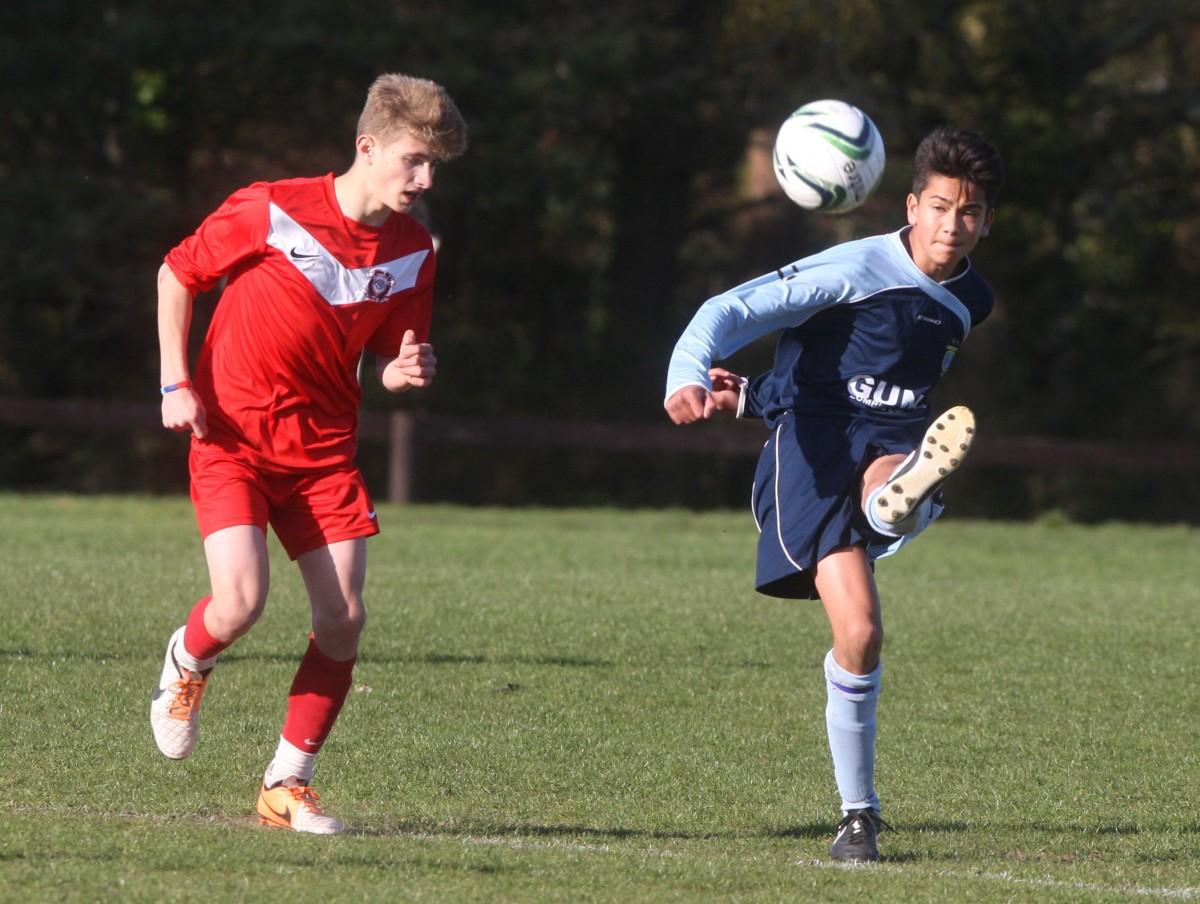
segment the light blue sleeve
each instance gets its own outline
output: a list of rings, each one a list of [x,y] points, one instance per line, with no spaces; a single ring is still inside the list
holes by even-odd
[[[837,303],[840,296],[812,280],[784,278],[780,271],[775,271],[713,297],[701,306],[677,342],[668,367],[666,399],[686,385],[698,385],[707,389],[712,387],[707,371],[713,362],[727,357],[753,341],[778,330],[798,325],[818,311]]]

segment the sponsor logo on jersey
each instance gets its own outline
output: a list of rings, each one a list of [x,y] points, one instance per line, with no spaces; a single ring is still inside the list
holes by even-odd
[[[940,326],[942,325],[942,320],[931,317],[919,313],[914,315],[915,316],[915,320],[929,323],[933,325]]]
[[[858,375],[847,381],[847,389],[850,397],[861,404],[871,408],[909,409],[917,407],[924,401],[924,395],[871,375]]]

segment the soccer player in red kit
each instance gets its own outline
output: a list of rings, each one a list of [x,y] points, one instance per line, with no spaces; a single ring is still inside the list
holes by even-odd
[[[358,123],[354,162],[344,174],[254,184],[235,192],[166,257],[157,277],[163,426],[191,433],[191,494],[203,540],[211,587],[168,641],[162,674],[151,701],[151,726],[161,753],[176,760],[189,756],[196,742],[200,701],[218,655],[254,624],[264,609],[270,579],[265,531],[269,523],[302,574],[312,610],[312,634],[289,692],[287,712],[275,756],[267,768],[256,807],[262,823],[315,834],[337,834],[343,824],[323,810],[311,785],[314,762],[346,698],[365,616],[366,538],[378,532],[377,518],[355,459],[359,402],[358,363],[365,348],[376,354],[381,385],[395,393],[430,385],[437,363],[428,340],[435,257],[431,235],[407,213],[434,181],[436,166],[466,149],[466,125],[445,88],[427,80],[389,73],[373,82]],[[187,353],[193,297],[227,280],[193,371]]]

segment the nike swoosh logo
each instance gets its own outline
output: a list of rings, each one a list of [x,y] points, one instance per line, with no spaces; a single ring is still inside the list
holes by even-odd
[[[268,810],[275,815],[287,822],[290,822],[291,815],[290,808],[285,807],[282,812],[275,810],[268,802],[266,805]]]
[[[182,670],[174,653],[175,645],[171,644],[169,648],[169,653],[172,663],[175,668],[177,673],[182,677]],[[157,700],[166,692],[167,688],[156,687],[151,698],[152,702]]]
[[[313,254],[307,254],[299,252],[294,246],[289,253],[293,259],[311,259],[319,257],[321,256],[315,253]]]
[[[369,519],[373,520],[377,518],[377,514],[373,509],[368,515]]]

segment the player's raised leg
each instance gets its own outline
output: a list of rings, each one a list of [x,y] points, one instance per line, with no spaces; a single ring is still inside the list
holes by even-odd
[[[213,593],[199,601],[192,609],[185,625],[175,631],[168,642],[162,671],[151,700],[150,721],[157,746],[166,757],[184,759],[193,751],[197,739],[200,704],[210,675],[220,653],[251,626],[261,613],[269,584],[269,569],[264,535],[260,528],[250,526],[237,526],[215,532],[205,539],[205,547]]]
[[[827,734],[843,816],[830,854],[834,859],[848,861],[873,861],[879,858],[876,842],[880,804],[874,786],[876,714],[882,670],[880,655],[884,636],[879,601],[866,551],[860,546],[837,549],[820,561],[813,576],[832,628],[833,646],[825,658]]]
[[[864,509],[871,526],[882,535],[903,536],[921,531],[931,519],[927,511],[932,497],[945,480],[961,465],[971,447],[975,433],[975,419],[971,409],[957,405],[933,419],[917,449],[902,459],[894,456],[878,460],[869,468],[864,480],[865,492]]]
[[[366,540],[362,538],[338,542],[297,557],[312,605],[313,633],[290,690],[286,720],[274,758],[267,768],[257,806],[261,823],[316,834],[335,834],[343,830],[341,822],[323,811],[311,786],[316,757],[333,726],[350,689],[359,638],[366,619],[363,592],[366,564]]]

